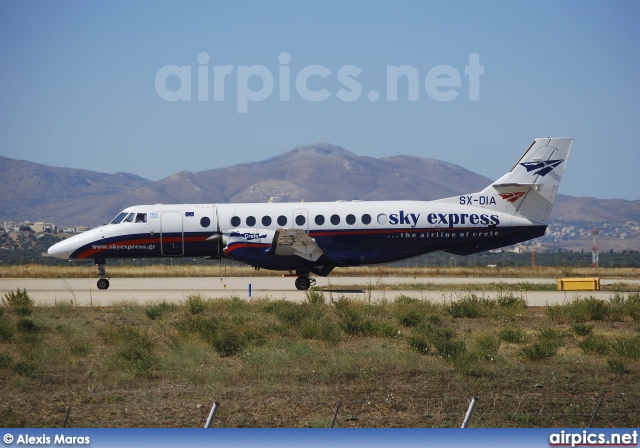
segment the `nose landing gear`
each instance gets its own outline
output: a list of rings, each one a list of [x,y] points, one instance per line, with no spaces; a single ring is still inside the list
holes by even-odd
[[[109,278],[105,270],[105,264],[104,260],[99,260],[101,261],[96,260],[97,270],[98,268],[98,274],[101,278],[97,281],[97,285],[98,289],[105,290],[109,288]]]

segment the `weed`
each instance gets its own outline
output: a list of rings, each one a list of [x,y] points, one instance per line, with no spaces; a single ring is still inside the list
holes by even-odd
[[[474,338],[473,343],[473,353],[477,355],[482,359],[490,361],[495,361],[498,355],[499,347],[500,349],[501,340],[495,335],[491,333],[486,333],[478,335]]]
[[[618,358],[609,358],[611,359],[607,359],[607,364],[610,371],[614,373],[622,375],[623,374],[629,373],[629,371],[626,366],[623,360],[622,360]]]
[[[186,302],[187,308],[190,314],[195,315],[199,314],[205,310],[206,305],[204,300],[200,294],[192,294],[187,297]]]
[[[547,313],[553,322],[558,323],[581,323],[589,321],[603,321],[610,317],[611,313],[611,309],[608,303],[590,296],[589,298],[579,298],[567,304],[556,305],[552,305],[547,308]]]
[[[85,356],[90,353],[91,346],[87,341],[83,340],[78,340],[70,344],[69,350],[70,354],[76,356]]]
[[[145,309],[145,313],[148,318],[152,320],[156,320],[161,318],[170,312],[176,309],[176,305],[164,301],[156,304],[148,304]]]
[[[40,333],[43,329],[42,327],[32,320],[27,318],[21,318],[17,323],[17,327],[20,332],[27,333]]]
[[[578,347],[588,354],[595,354],[604,355],[608,353],[610,349],[610,343],[603,336],[589,335],[588,337],[578,343]]]
[[[508,293],[503,295],[502,295],[497,299],[496,303],[498,307],[505,308],[515,308],[519,309],[522,308],[526,308],[527,306],[526,302],[524,298],[513,295],[513,293]]]
[[[454,358],[454,367],[461,375],[469,377],[481,378],[487,375],[486,371],[479,362],[478,356],[476,354],[468,353],[464,353]]]
[[[454,318],[477,318],[487,316],[487,309],[493,307],[491,306],[496,304],[489,300],[485,298],[479,298],[474,294],[470,294],[457,301],[451,302],[445,306],[446,311]]]
[[[305,292],[306,298],[308,303],[312,305],[324,305],[325,303],[325,298],[323,292],[318,290],[311,290]]]
[[[17,362],[14,367],[14,371],[20,376],[28,378],[34,378],[37,372],[37,368],[34,364],[27,362]]]
[[[552,345],[537,342],[528,346],[522,347],[520,351],[521,355],[530,361],[539,361],[547,359],[553,357],[557,351],[557,347]]]
[[[563,340],[566,334],[561,330],[554,327],[543,327],[538,329],[537,333],[537,337],[538,341],[547,346],[554,347],[558,347],[563,345]]]
[[[3,304],[9,307],[18,315],[27,316],[32,314],[33,310],[34,302],[27,293],[26,288],[21,291],[19,287],[16,292],[11,291],[5,294],[2,300]]]
[[[224,330],[217,332],[212,342],[215,349],[222,357],[237,355],[245,346],[246,342],[241,332],[235,329],[224,329]]]
[[[276,315],[284,322],[292,326],[298,326],[305,318],[310,317],[313,311],[308,304],[299,304],[283,300],[279,300],[270,303],[265,307],[265,311]]]
[[[619,337],[614,340],[611,345],[612,351],[621,357],[633,359],[640,359],[640,336],[635,336],[633,337]]]
[[[509,343],[523,343],[526,339],[526,335],[524,330],[520,327],[511,326],[513,327],[508,327],[504,328],[499,332],[499,336],[501,340]]]
[[[399,296],[395,298],[395,303],[398,304],[412,304],[419,303],[419,299],[402,294],[402,295]]]
[[[134,327],[119,326],[114,328],[109,327],[101,331],[101,336],[106,343],[116,346],[115,356],[120,360],[125,361],[124,366],[128,370],[139,376],[149,377],[152,367],[156,364],[156,360],[153,354],[153,342],[149,334]]]
[[[11,356],[9,354],[1,353],[0,354],[0,369],[3,369],[11,366],[12,360]]]
[[[9,321],[3,319],[1,320],[0,321],[0,341],[5,342],[10,342],[12,339],[14,335],[14,330],[13,325],[11,325]]]
[[[571,326],[571,327],[575,334],[579,336],[586,336],[591,334],[593,329],[593,325],[589,325],[581,323],[576,323]]]
[[[398,322],[405,327],[414,327],[419,324],[422,320],[422,316],[414,309],[410,309],[406,310],[402,310],[397,317]]]

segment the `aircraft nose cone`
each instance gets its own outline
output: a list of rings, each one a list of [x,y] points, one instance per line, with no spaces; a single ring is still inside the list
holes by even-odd
[[[65,249],[69,244],[65,244],[65,240],[57,243],[50,247],[47,251],[48,255],[53,257],[60,258],[65,258],[63,259],[69,258],[70,253],[71,252]]]

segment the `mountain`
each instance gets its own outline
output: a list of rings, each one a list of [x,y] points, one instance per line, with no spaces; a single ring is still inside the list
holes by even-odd
[[[271,197],[280,197],[286,201],[383,200],[430,200],[482,190],[491,180],[456,165],[426,158],[399,156],[378,159],[355,154],[341,147],[323,143],[307,146],[300,146],[281,155],[262,161],[199,172],[178,172],[156,183],[127,173],[106,174],[83,170],[51,167],[29,162],[0,157],[0,220],[32,220],[52,222],[60,226],[77,225],[96,225],[105,223],[127,206],[138,204],[177,203],[265,202]],[[558,195],[558,206],[553,209],[552,220],[567,222],[573,221],[614,222],[640,221],[640,201],[602,200],[591,198],[576,198]]]
[[[12,220],[17,221],[32,220],[53,222],[68,225],[73,223],[93,225],[99,223],[98,216],[111,216],[113,210],[129,205],[129,201],[119,202],[126,196],[141,187],[152,182],[136,175],[121,172],[109,174],[77,169],[52,167],[21,160],[16,160],[0,156],[0,220]]]

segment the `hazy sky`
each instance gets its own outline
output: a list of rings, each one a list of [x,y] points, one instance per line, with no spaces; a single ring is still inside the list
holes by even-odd
[[[536,136],[576,137],[560,193],[577,196],[640,199],[640,1],[437,1],[202,2],[194,1],[4,1],[0,3],[0,155],[44,164],[109,172],[125,171],[156,181],[183,169],[194,172],[270,158],[300,145],[329,141],[362,156],[382,157],[405,154],[448,161],[494,179],[508,170]]]

